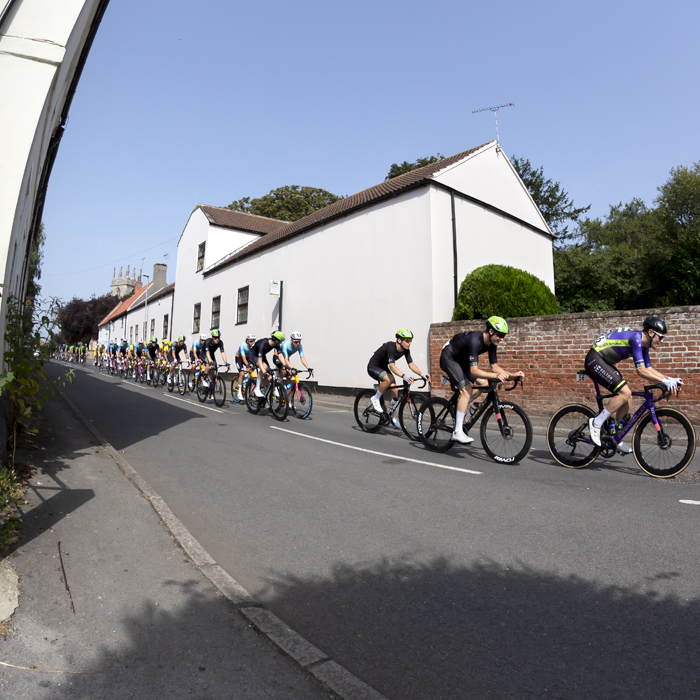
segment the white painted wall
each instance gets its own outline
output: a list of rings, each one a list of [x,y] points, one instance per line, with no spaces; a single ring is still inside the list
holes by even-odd
[[[178,336],[172,328],[173,304],[173,292],[159,298],[155,301],[149,301],[147,306],[144,304],[135,309],[129,309],[126,322],[127,338],[130,342],[135,342],[136,338],[135,328],[138,327],[138,339],[147,342],[155,335],[160,343],[163,339],[164,317],[168,315],[168,331],[167,340]],[[147,330],[145,337],[143,331],[145,322]]]

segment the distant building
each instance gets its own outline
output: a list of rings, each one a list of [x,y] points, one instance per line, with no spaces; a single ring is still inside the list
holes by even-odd
[[[123,277],[122,272],[122,268],[120,268],[119,277],[116,277],[116,268],[114,268],[112,280],[110,286],[110,293],[112,296],[125,297],[135,290],[137,283],[140,284],[141,278],[141,273],[137,280],[136,273],[135,268],[134,268],[130,278],[130,267],[127,266],[126,276]]]

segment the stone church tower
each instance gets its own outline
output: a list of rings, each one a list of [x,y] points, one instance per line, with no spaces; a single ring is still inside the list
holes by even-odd
[[[138,282],[140,282],[140,274],[137,281],[135,267],[133,270],[130,278],[130,266],[127,266],[126,276],[122,277],[122,269],[120,266],[119,277],[116,277],[116,267],[113,271],[113,275],[110,287],[110,294],[113,296],[119,296],[123,298],[134,290]]]

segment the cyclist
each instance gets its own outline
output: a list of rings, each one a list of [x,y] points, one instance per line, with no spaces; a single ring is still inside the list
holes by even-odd
[[[280,378],[287,376],[287,369],[293,368],[289,358],[298,352],[300,360],[306,369],[309,370],[309,365],[304,355],[302,343],[302,334],[298,331],[293,331],[290,335],[290,339],[285,341],[280,345],[279,349],[274,351],[273,358],[273,362],[280,370]]]
[[[134,361],[134,365],[133,376],[136,377],[137,373],[136,364],[142,361],[144,357],[145,351],[145,347],[142,341],[138,341],[130,346],[130,356]]]
[[[430,375],[422,374],[420,370],[413,362],[410,352],[410,347],[413,340],[413,335],[411,331],[406,329],[400,329],[396,332],[394,341],[389,341],[378,348],[371,358],[367,367],[368,374],[379,383],[376,393],[371,399],[374,409],[379,413],[384,412],[380,402],[383,394],[395,383],[394,374],[398,375],[400,379],[412,384],[414,379],[398,369],[396,362],[404,356],[411,371],[430,382]],[[398,389],[392,387],[390,408],[392,412],[391,419],[396,428],[401,429],[400,423],[396,413],[398,409]]]
[[[522,371],[512,373],[499,366],[497,359],[497,348],[509,332],[508,323],[502,318],[495,315],[486,320],[484,331],[474,331],[459,333],[444,345],[440,357],[440,367],[448,376],[453,389],[460,392],[457,404],[454,431],[451,439],[462,444],[469,444],[474,440],[463,432],[463,424],[470,403],[474,402],[488,385],[488,379],[497,379],[502,382],[524,376]],[[490,371],[478,368],[479,355],[488,353]]]
[[[168,375],[168,383],[171,384],[173,380],[172,377],[172,371],[176,363],[180,363],[182,361],[179,356],[181,352],[185,354],[183,359],[187,359],[188,353],[184,335],[179,335],[175,343],[171,346],[169,356],[171,372]]]
[[[614,413],[616,422],[620,423],[630,410],[629,402],[632,396],[631,390],[615,365],[621,361],[632,357],[638,374],[647,382],[663,383],[675,396],[682,385],[682,379],[667,377],[650,366],[649,350],[658,348],[667,333],[667,324],[657,316],[650,316],[644,320],[642,332],[625,327],[608,331],[596,340],[586,356],[584,366],[588,375],[601,385],[614,394],[604,409],[589,421],[589,430],[593,443],[601,447],[601,429],[607,419]],[[633,450],[621,441],[617,447],[618,451],[629,454]]]
[[[215,329],[211,331],[211,337],[206,340],[204,347],[205,349],[206,359],[208,363],[204,368],[204,373],[207,378],[210,370],[213,369],[215,370],[217,365],[215,357],[216,350],[219,350],[222,358],[227,367],[230,367],[224,349],[224,344],[219,330]]]
[[[277,349],[286,338],[284,334],[280,331],[274,331],[269,338],[264,338],[256,341],[251,350],[251,358],[258,367],[258,374],[254,391],[254,395],[259,398],[264,397],[261,387],[261,382],[264,376],[265,381],[264,386],[269,385],[269,379],[268,375],[269,365],[267,361],[267,356],[270,351]]]
[[[191,392],[194,388],[195,365],[199,362],[204,366],[206,362],[205,343],[208,337],[205,333],[201,333],[198,339],[194,340],[190,349],[189,354],[191,364],[189,380],[189,388]]]
[[[241,403],[244,399],[242,392],[242,387],[245,371],[254,369],[253,356],[252,349],[256,341],[256,334],[248,334],[236,353],[235,358],[236,365],[239,371],[237,398]]]
[[[148,354],[149,360],[147,371],[147,378],[150,382],[151,376],[151,371],[155,363],[160,355],[160,347],[158,343],[157,337],[152,337],[150,343],[146,346],[146,350]]]
[[[118,347],[118,355],[123,363],[123,367],[126,367],[126,363],[129,347],[129,345],[126,338],[122,338],[120,345]]]

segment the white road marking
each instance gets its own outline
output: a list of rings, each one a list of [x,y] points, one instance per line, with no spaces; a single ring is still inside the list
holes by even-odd
[[[179,400],[187,403],[190,405],[197,406],[204,409],[220,413],[224,412],[224,411],[206,406],[200,403],[196,403],[188,400],[173,396],[167,393],[163,393],[163,395],[170,398],[174,400]]]
[[[680,500],[679,502],[683,504],[698,505],[700,505],[700,501],[692,500]]]
[[[274,426],[269,426],[273,429],[288,433],[297,436],[319,441],[330,444],[343,447],[354,450],[405,461],[437,467],[443,469],[457,471],[470,474],[479,475],[483,472],[448,466],[440,464],[381,452],[358,447],[321,438],[304,434]]]

